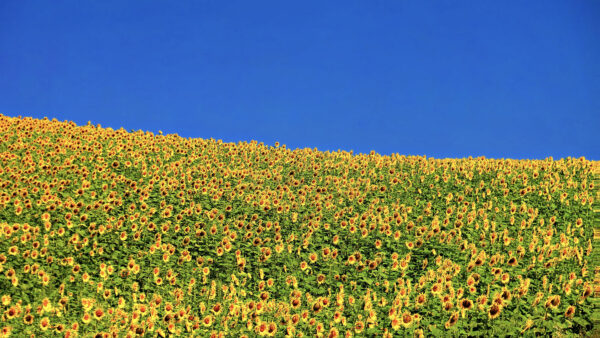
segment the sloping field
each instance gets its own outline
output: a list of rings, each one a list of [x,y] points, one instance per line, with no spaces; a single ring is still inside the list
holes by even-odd
[[[285,336],[461,336],[578,335],[594,331],[594,275],[599,261],[595,247],[593,209],[597,209],[599,163],[583,159],[547,160],[436,159],[408,156],[353,155],[347,152],[323,152],[307,149],[291,151],[284,146],[270,147],[255,143],[234,143],[104,128],[99,126],[0,115],[0,304],[2,335],[75,337],[172,336],[222,337]]]

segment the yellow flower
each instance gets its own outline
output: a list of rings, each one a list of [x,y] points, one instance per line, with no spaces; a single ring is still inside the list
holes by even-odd
[[[94,316],[97,320],[101,320],[104,315],[104,311],[100,308],[97,308],[94,312]]]
[[[52,306],[50,300],[48,298],[44,298],[42,301],[42,305],[43,311],[48,312],[50,312],[52,310]]]
[[[441,293],[442,289],[442,288],[441,284],[437,283],[434,283],[431,289],[431,293],[434,295],[439,295]]]
[[[50,326],[49,318],[47,317],[45,317],[41,319],[40,324],[40,328],[44,331],[48,330]]]
[[[555,295],[553,296],[549,296],[545,304],[545,307],[550,309],[553,310],[557,309],[560,304],[560,302],[561,300],[559,295]]]
[[[521,334],[522,334],[527,330],[531,328],[533,326],[534,322],[532,319],[528,318],[526,321],[526,322],[523,329],[522,328]]]
[[[564,314],[566,318],[572,318],[575,312],[575,306],[570,305],[566,310]]]
[[[13,256],[18,254],[19,252],[19,248],[16,246],[11,246],[9,249],[8,253]]]
[[[461,309],[465,310],[469,310],[472,308],[473,302],[469,299],[466,298],[461,300],[458,303],[458,305]]]
[[[42,278],[42,285],[47,286],[49,284],[50,280],[50,279],[49,275],[45,274]]]
[[[404,328],[408,328],[412,326],[413,322],[413,316],[407,311],[403,313],[400,319],[401,319],[400,323]]]
[[[33,315],[29,314],[28,314],[24,316],[23,321],[26,325],[31,325],[33,323],[34,319]]]
[[[202,324],[206,327],[208,327],[212,325],[213,320],[211,315],[206,315],[202,321]]]
[[[451,315],[450,319],[445,323],[446,330],[447,329],[455,325],[459,318],[459,312],[455,312]]]
[[[8,320],[9,320],[13,319],[16,315],[17,314],[17,310],[13,307],[10,307],[5,313]]]
[[[393,317],[391,322],[392,326],[393,329],[397,331],[398,330],[400,329],[401,325],[401,320],[399,318],[395,317]]]
[[[364,322],[360,320],[356,322],[354,328],[356,333],[358,334],[362,333],[363,330],[365,326]]]
[[[488,313],[488,315],[490,319],[494,319],[498,317],[500,314],[502,310],[502,306],[494,302],[490,307]]]

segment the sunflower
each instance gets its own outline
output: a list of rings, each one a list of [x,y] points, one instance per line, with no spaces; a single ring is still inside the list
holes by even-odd
[[[317,301],[313,304],[312,309],[313,313],[317,313],[321,311],[322,307],[321,303]]]
[[[267,335],[271,337],[274,336],[277,332],[277,326],[274,322],[270,322],[268,326],[267,333]]]
[[[9,320],[13,319],[16,315],[17,314],[17,310],[15,308],[11,307],[5,313],[8,320]]]
[[[509,301],[512,299],[512,295],[510,291],[508,289],[504,288],[500,295],[500,296],[503,300],[508,302]]]
[[[591,286],[590,285],[586,285],[583,292],[581,297],[584,299],[585,299],[591,295],[593,290]]]
[[[487,295],[483,294],[485,295],[480,295],[477,299],[477,305],[479,310],[482,311],[483,311],[484,306],[487,304],[488,300]]]
[[[520,333],[522,334],[526,331],[530,329],[534,324],[535,322],[530,318],[529,317],[526,321],[524,326]]]
[[[202,324],[206,327],[208,327],[212,325],[213,319],[211,315],[206,315],[202,321]]]
[[[362,333],[363,329],[364,329],[365,325],[363,321],[360,320],[356,322],[354,326],[355,332],[358,334]]]
[[[265,303],[263,301],[256,303],[256,314],[258,315],[262,314],[265,310]]]
[[[26,314],[23,318],[23,320],[26,325],[30,325],[32,324],[34,320],[34,316],[30,314]]]
[[[320,274],[317,276],[317,280],[318,284],[322,284],[325,282],[326,276],[324,274]]]
[[[510,275],[507,273],[503,273],[501,276],[501,281],[503,284],[507,284],[510,280]]]
[[[440,283],[435,283],[431,288],[431,293],[434,295],[439,295],[441,293],[442,289],[442,287]]]
[[[48,330],[50,326],[49,318],[47,317],[45,317],[41,319],[40,324],[40,328],[44,331]]]
[[[425,294],[422,293],[417,296],[415,301],[416,303],[416,305],[421,306],[427,301],[427,298]]]
[[[459,312],[454,312],[449,319],[445,324],[445,328],[448,329],[456,324],[459,318]]]
[[[488,315],[490,319],[494,319],[498,317],[500,314],[502,310],[502,306],[498,304],[494,303],[493,302],[488,311]]]
[[[93,312],[94,316],[97,320],[101,320],[104,315],[104,311],[100,308],[98,308]]]
[[[560,304],[560,296],[558,295],[551,296],[553,295],[549,296],[545,304],[545,307],[550,309],[555,311]]]
[[[397,318],[398,317],[393,317],[391,321],[392,328],[397,331],[398,330],[400,329],[401,325],[401,319]]]
[[[11,246],[8,251],[9,254],[14,256],[15,254],[16,256],[19,252],[19,248],[16,246]]]
[[[413,323],[413,316],[407,311],[403,313],[401,317],[401,322],[400,324],[405,328],[409,328]]]
[[[260,293],[260,298],[264,301],[268,300],[270,296],[269,292],[265,291]]]
[[[293,316],[292,314],[291,320],[293,326],[294,324],[294,326],[299,322],[301,318],[299,314],[295,314]]]
[[[222,308],[221,304],[220,303],[216,303],[212,308],[212,312],[216,315],[217,315],[221,312]]]
[[[568,307],[567,308],[564,314],[566,318],[572,318],[574,314],[575,310],[575,306],[572,306],[572,305]]]
[[[463,299],[458,302],[458,306],[462,309],[465,310],[469,310],[472,308],[473,304],[473,303],[470,299],[464,298],[466,299]]]
[[[492,304],[496,304],[500,306],[504,306],[505,304],[504,300],[501,296],[501,295],[497,293],[496,292],[492,298]]]
[[[51,300],[50,302],[49,298],[44,298],[42,301],[42,308],[44,312],[50,312],[52,309]]]

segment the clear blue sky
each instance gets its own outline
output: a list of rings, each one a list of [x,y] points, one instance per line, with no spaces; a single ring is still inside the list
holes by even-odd
[[[71,120],[79,124],[93,123],[108,127],[176,133],[184,137],[214,138],[229,142],[257,140],[271,146],[277,141],[292,149],[307,147],[335,151],[339,149],[361,153],[420,155],[438,158],[476,157],[530,159],[581,157],[600,161],[600,1],[166,1],[0,1],[0,114]]]

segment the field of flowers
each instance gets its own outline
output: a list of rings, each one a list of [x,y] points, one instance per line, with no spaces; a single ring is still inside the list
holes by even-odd
[[[211,139],[197,139],[89,125],[79,126],[70,121],[0,116],[0,336],[114,337],[159,336],[233,337],[492,336],[579,336],[595,332],[598,293],[596,236],[599,162],[573,158],[554,160],[435,159],[411,156],[324,152],[308,149],[289,150],[283,145],[267,146],[254,142],[225,143]]]

